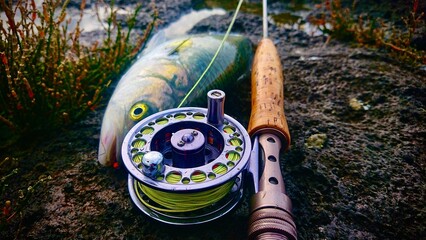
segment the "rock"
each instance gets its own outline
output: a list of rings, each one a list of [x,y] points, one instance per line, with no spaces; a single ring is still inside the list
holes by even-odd
[[[369,110],[371,106],[368,104],[363,103],[362,101],[355,98],[351,98],[349,102],[349,106],[354,110],[356,111],[365,110]]]

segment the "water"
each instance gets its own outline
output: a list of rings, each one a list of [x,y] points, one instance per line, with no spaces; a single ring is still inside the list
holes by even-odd
[[[69,20],[68,27],[68,31],[70,32],[74,31],[77,23],[80,20],[80,28],[85,32],[89,32],[97,30],[101,30],[107,27],[107,23],[106,22],[109,15],[110,17],[111,10],[108,5],[104,4],[100,4],[97,6],[93,3],[90,7],[83,10],[83,14],[81,20],[80,19],[80,13],[80,9],[69,7],[66,10],[66,19]],[[132,7],[130,5],[126,7],[116,8],[112,9],[118,13],[116,14],[130,14],[132,11]],[[42,12],[42,6],[43,0],[36,0],[35,5],[37,10]],[[18,9],[15,14],[15,22],[18,22],[21,18],[21,13]],[[56,19],[60,16],[61,9],[57,8],[54,14],[54,18]],[[6,22],[7,18],[4,12],[0,12],[0,19]],[[35,20],[35,25],[40,25],[40,18],[37,17]],[[36,31],[38,29],[33,29]]]
[[[201,1],[193,1],[193,9],[188,13],[183,15],[175,22],[164,28],[166,37],[186,34],[198,23],[204,19],[214,15],[223,15],[230,11],[234,11],[237,5],[237,1],[213,0],[205,0]],[[316,27],[305,20],[313,7],[313,4],[280,3],[277,5],[269,6],[268,13],[268,23],[288,29],[295,29],[303,31],[312,36],[316,36],[324,34]],[[98,31],[107,28],[107,19],[111,12],[109,5],[105,4],[91,4],[90,7],[83,10],[83,15],[80,21],[80,27],[85,32]],[[70,32],[74,30],[80,18],[80,10],[76,8],[67,8],[67,18],[69,22],[68,28]],[[254,3],[244,2],[240,11],[260,15],[262,14],[262,5],[258,3]],[[132,13],[135,6],[131,4],[126,6],[114,7],[113,9],[119,15],[127,15]],[[35,0],[37,9],[41,10],[43,0]],[[0,17],[4,22],[8,19],[2,11]],[[60,9],[57,9],[54,14],[59,17]],[[17,19],[22,16],[18,10],[16,16]],[[36,23],[41,22],[37,18]]]
[[[304,32],[311,36],[319,36],[323,34],[318,28],[318,27],[310,23],[306,20],[311,10],[300,10],[293,12],[287,10],[273,14],[269,15],[268,21],[272,24],[288,29],[299,30]]]
[[[176,35],[182,35],[188,32],[199,22],[204,19],[214,15],[223,15],[227,13],[227,11],[234,11],[237,5],[237,1],[219,0],[206,0],[202,1],[193,1],[193,10],[189,13],[181,16],[180,19],[165,28],[166,33],[167,36]],[[271,24],[288,29],[298,30],[306,32],[309,36],[318,36],[323,34],[316,26],[306,21],[309,14],[314,6],[311,4],[303,4],[305,3],[297,4],[288,3],[280,5],[278,8],[268,8],[268,22]],[[244,2],[241,8],[242,12],[250,13],[260,15],[262,14],[262,5],[257,3],[252,3]]]
[[[276,25],[283,28],[303,31],[312,36],[318,36],[323,34],[316,26],[307,21],[308,16],[314,7],[313,3],[306,3],[302,0],[297,1],[281,1],[273,3],[268,3],[268,20],[269,24]],[[197,0],[193,0],[194,6],[195,9],[216,8],[223,9],[229,11],[234,11],[237,5],[237,1],[221,0],[205,0],[201,1]],[[259,15],[262,15],[262,4],[258,1],[249,2],[245,0],[241,7],[241,12]]]

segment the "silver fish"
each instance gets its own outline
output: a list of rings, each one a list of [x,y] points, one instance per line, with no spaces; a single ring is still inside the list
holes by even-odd
[[[109,102],[103,118],[98,155],[98,161],[103,165],[111,166],[120,159],[121,145],[126,134],[135,124],[145,117],[156,112],[176,107],[205,70],[221,43],[223,35],[195,35],[182,37],[157,44],[151,42],[139,58],[122,77],[117,85]],[[253,55],[252,44],[248,38],[237,35],[230,35],[212,66],[198,86],[196,91],[188,98],[188,102],[198,98],[209,90],[224,87],[240,78],[249,72]]]

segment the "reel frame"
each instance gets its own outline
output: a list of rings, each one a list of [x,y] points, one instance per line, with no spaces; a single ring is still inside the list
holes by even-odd
[[[244,174],[249,162],[251,150],[251,142],[250,137],[244,127],[237,120],[223,113],[223,101],[217,105],[217,97],[224,98],[224,93],[219,90],[213,90],[208,93],[209,101],[209,108],[200,108],[190,107],[169,109],[152,115],[144,119],[133,127],[125,137],[122,147],[122,154],[123,162],[129,172],[128,183],[129,192],[132,200],[139,209],[150,217],[162,222],[175,225],[192,225],[211,221],[220,217],[232,210],[238,203],[243,195],[243,184]],[[222,185],[233,181],[232,189],[226,196],[206,208],[188,212],[162,212],[151,208],[143,203],[140,198],[155,204],[150,198],[138,191],[138,183],[160,191],[186,194],[205,191]],[[172,137],[174,133],[187,129],[203,133],[205,140],[205,157],[204,164],[200,165],[182,167],[182,163],[173,158],[173,148]],[[155,177],[149,176],[141,170],[145,167],[142,163],[143,155],[151,151],[158,151],[164,155],[163,172]],[[169,181],[167,177],[171,174],[178,177],[180,181]],[[194,174],[198,175],[198,178],[193,178]],[[214,171],[220,168],[222,172]]]

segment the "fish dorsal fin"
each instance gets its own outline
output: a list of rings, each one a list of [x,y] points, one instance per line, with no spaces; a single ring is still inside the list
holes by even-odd
[[[148,52],[149,52],[156,47],[165,42],[168,40],[167,38],[164,30],[160,30],[158,33],[154,34],[147,44],[145,48],[142,53],[142,55]]]
[[[167,42],[171,39],[168,39],[166,35],[164,30],[161,30],[152,37],[149,41],[142,53],[139,57],[148,54],[157,54],[164,55],[162,54],[171,55],[189,47],[192,46],[192,42],[190,37],[188,37],[177,39],[173,41]],[[161,51],[160,51],[156,49],[155,48],[163,44],[165,44]],[[164,43],[169,42],[166,44]]]
[[[186,48],[191,46],[192,44],[192,42],[189,37],[188,38],[181,40],[176,41],[172,43],[171,44],[170,46],[171,48],[168,54],[169,55],[171,55],[180,51],[181,51]]]

